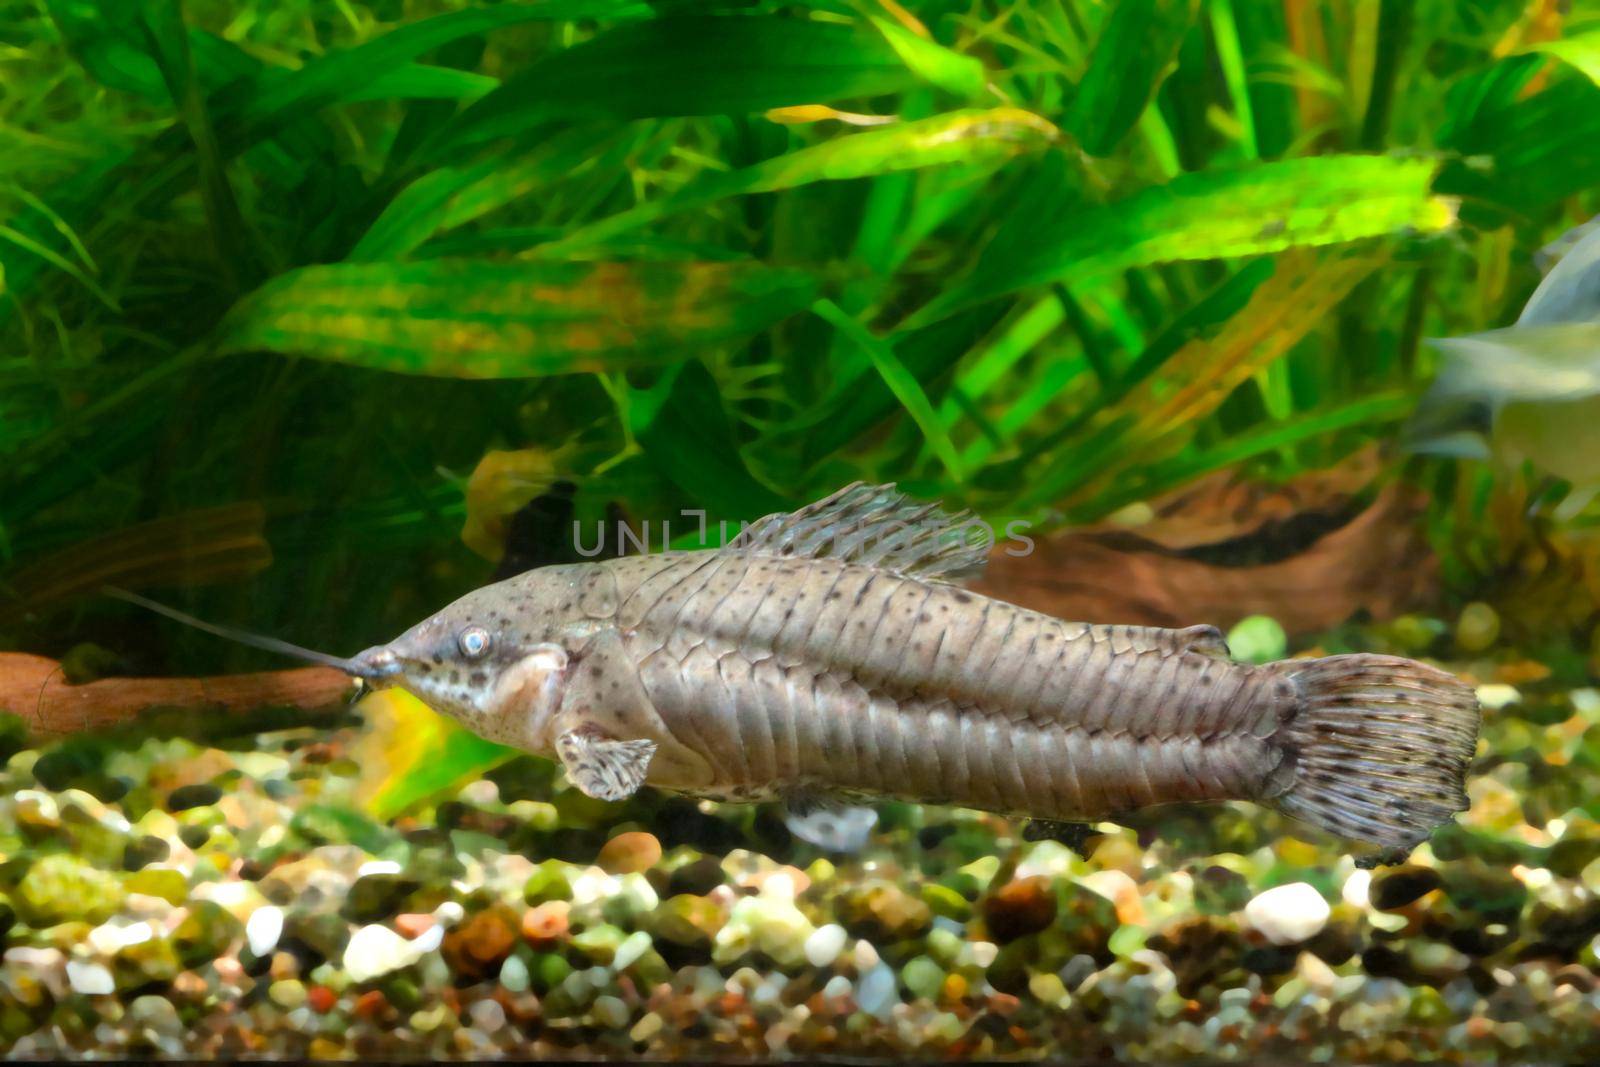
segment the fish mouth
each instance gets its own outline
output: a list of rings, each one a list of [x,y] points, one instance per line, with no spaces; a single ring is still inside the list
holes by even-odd
[[[404,663],[390,647],[381,645],[366,649],[348,660],[345,669],[354,676],[371,683],[381,683],[402,673],[404,669]]]

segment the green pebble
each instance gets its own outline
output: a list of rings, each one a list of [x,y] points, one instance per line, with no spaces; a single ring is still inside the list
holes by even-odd
[[[1407,1012],[1408,1019],[1416,1023],[1431,1026],[1442,1026],[1454,1021],[1454,1014],[1439,992],[1430,986],[1418,986],[1415,991]]]
[[[920,893],[922,899],[935,915],[942,916],[958,922],[966,922],[971,918],[972,912],[971,902],[959,892],[949,886],[936,883],[927,883],[922,886]]]
[[[1265,663],[1282,659],[1287,651],[1287,636],[1279,621],[1264,615],[1253,615],[1240,620],[1227,634],[1227,643],[1235,660],[1252,663]]]
[[[1110,937],[1108,947],[1112,953],[1121,958],[1126,958],[1145,946],[1148,931],[1143,926],[1131,925],[1121,925]]]
[[[160,898],[175,906],[183,904],[188,892],[187,880],[180,871],[169,868],[153,868],[147,867],[128,876],[123,880],[126,891]]]
[[[914,958],[906,963],[901,973],[901,979],[907,989],[915,996],[930,1001],[936,1000],[946,977],[944,970],[930,957],[923,955]]]
[[[305,1004],[307,999],[307,992],[304,985],[299,981],[291,979],[284,979],[272,983],[268,991],[269,998],[276,1004],[288,1010],[292,1010]]]
[[[936,927],[926,936],[926,945],[928,952],[937,962],[946,967],[953,966],[959,957],[964,942],[961,937],[949,930]]]
[[[525,902],[531,906],[550,901],[569,901],[572,895],[570,883],[565,874],[565,865],[557,861],[546,861],[538,866],[525,884],[523,893]]]
[[[535,989],[542,993],[559,986],[573,971],[571,964],[562,956],[552,953],[545,953],[536,956],[532,970]]]
[[[622,930],[609,924],[603,923],[580,932],[572,937],[572,945],[596,964],[609,965],[626,936]]]
[[[114,914],[124,899],[125,892],[121,883],[114,875],[66,854],[41,857],[29,867],[16,889],[15,904],[18,913],[31,925],[38,928],[74,919],[99,924]]]

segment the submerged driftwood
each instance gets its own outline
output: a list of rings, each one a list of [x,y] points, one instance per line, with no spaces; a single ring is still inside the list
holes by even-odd
[[[240,713],[262,707],[290,707],[313,712],[344,705],[354,686],[353,680],[338,670],[322,667],[199,678],[108,678],[77,685],[68,682],[58,661],[30,654],[0,653],[0,709],[16,713],[34,737],[49,738],[120,725],[153,708],[210,709]]]

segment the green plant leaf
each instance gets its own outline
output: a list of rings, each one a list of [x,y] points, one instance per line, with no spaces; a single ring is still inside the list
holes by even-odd
[[[965,480],[959,456],[943,424],[916,378],[897,357],[891,347],[828,300],[824,299],[813,305],[813,312],[831,325],[868,356],[876,372],[922,431],[929,445],[958,485]]]
[[[1582,73],[1600,86],[1600,26],[1574,35],[1555,40],[1540,42],[1529,46],[1528,51],[1554,56]]]
[[[1088,67],[1074,98],[1065,124],[1087,153],[1105,157],[1134,126],[1160,86],[1193,17],[1194,0],[1119,0],[1104,22]]]
[[[929,83],[965,99],[975,99],[985,92],[987,75],[981,62],[973,57],[963,55],[920,35],[889,19],[873,16],[870,20],[909,69]]]
[[[683,16],[623,24],[598,37],[547,58],[514,77],[465,112],[435,152],[446,156],[462,146],[517,132],[553,119],[600,115],[621,118],[686,115],[747,114],[783,107],[827,102],[893,92],[915,84],[917,77],[885,39],[869,27],[803,19],[738,16]]]
[[[356,790],[357,801],[373,817],[384,821],[447,791],[459,787],[519,754],[517,750],[483,739],[436,713],[402,689],[384,689],[365,698],[359,707],[368,724],[355,746],[360,774]]]
[[[1038,116],[1011,107],[988,110],[965,110],[839,137],[734,171],[709,174],[671,194],[575,230],[540,250],[542,255],[559,256],[676,213],[699,209],[730,196],[776,191],[816,182],[854,179],[948,164],[966,164],[976,167],[993,166],[1022,153],[1042,149],[1058,136],[1056,128]]]
[[[1222,168],[1191,174],[1108,205],[1037,221],[1003,258],[985,253],[971,274],[915,313],[905,326],[921,325],[983,300],[1050,282],[1070,283],[1106,275],[1132,266],[1258,254],[1299,246],[1327,245],[1372,237],[1438,231],[1454,221],[1454,204],[1429,190],[1436,166],[1431,160],[1370,156],[1324,156]]]
[[[402,258],[438,232],[460,226],[501,207],[594,158],[615,135],[614,126],[591,124],[541,139],[532,149],[519,154],[510,153],[464,166],[444,166],[426,174],[398,192],[347,257],[352,262]]]
[[[652,389],[632,390],[627,413],[635,435],[651,464],[692,498],[708,505],[708,522],[750,520],[788,507],[789,503],[755,479],[745,463],[715,380],[697,359],[669,369]]]
[[[233,308],[219,327],[212,347],[219,353],[265,350],[353,364],[390,372],[469,378],[503,378],[611,370],[678,360],[699,346],[752,334],[807,306],[815,296],[816,280],[805,271],[768,268],[751,262],[513,263],[439,259],[407,263],[360,263],[306,267],[275,278]]]

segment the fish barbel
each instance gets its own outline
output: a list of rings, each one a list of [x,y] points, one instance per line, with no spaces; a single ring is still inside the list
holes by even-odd
[[[1256,801],[1352,840],[1403,852],[1468,805],[1462,786],[1481,720],[1473,689],[1448,673],[1409,659],[1361,654],[1253,665],[1231,661],[1220,631],[1208,626],[1174,629],[1068,622],[969,592],[955,580],[980,568],[985,551],[949,535],[964,519],[909,500],[890,487],[856,484],[804,509],[759,520],[723,549],[673,552],[541,568],[470,593],[400,636],[351,659],[368,679],[401,686],[486,738],[559,760],[580,791],[611,801],[647,785],[691,795],[736,800],[889,797],[1071,822],[1108,818],[1171,801]]]

